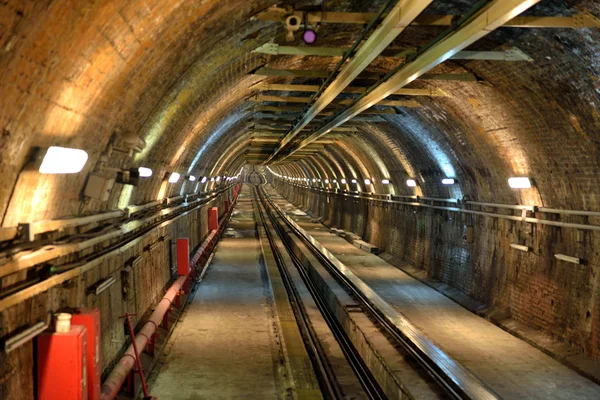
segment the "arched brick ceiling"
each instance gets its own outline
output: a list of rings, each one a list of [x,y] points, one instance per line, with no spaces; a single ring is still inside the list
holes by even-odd
[[[244,164],[254,125],[249,97],[257,93],[257,82],[290,83],[291,79],[250,75],[258,67],[323,70],[334,67],[337,57],[267,56],[250,51],[271,39],[284,44],[282,25],[250,19],[274,1],[163,1],[149,0],[125,1],[9,0],[0,5],[0,91],[1,173],[0,204],[4,227],[27,221],[90,213],[193,191],[196,185],[164,185],[160,177],[170,170],[199,176],[234,175]],[[409,177],[418,177],[424,182],[419,189],[423,195],[459,197],[465,194],[483,201],[542,203],[547,206],[580,209],[600,209],[600,31],[591,29],[528,29],[502,28],[473,45],[472,49],[495,50],[516,46],[534,58],[535,62],[450,61],[431,72],[472,72],[482,82],[417,81],[409,87],[436,87],[450,93],[451,97],[419,97],[420,108],[397,108],[396,115],[382,115],[383,122],[358,122],[358,133],[340,136],[320,153],[291,166],[284,164],[273,167],[292,176],[375,178],[375,191],[384,190],[378,182],[388,177],[396,194],[410,193],[403,183]],[[81,194],[89,172],[93,171],[114,134],[133,133],[147,141],[146,149],[132,158],[118,157],[110,160],[111,167],[149,166],[155,171],[154,179],[144,180],[138,187],[124,191],[116,184],[109,202],[83,202]],[[35,146],[57,145],[85,149],[91,157],[81,174],[31,176],[22,171]],[[527,12],[531,15],[569,15],[582,8],[599,17],[600,6],[595,0],[545,0]],[[349,46],[359,34],[362,26],[322,25],[317,45],[322,47]],[[393,48],[424,45],[443,30],[438,27],[411,27],[394,42]],[[517,175],[533,176],[539,193],[524,196],[507,188],[506,178]],[[427,9],[427,13],[464,13],[475,1],[437,0]],[[329,10],[375,12],[384,2],[328,1]],[[367,70],[385,73],[399,61],[381,56]],[[459,184],[452,189],[441,187],[439,178],[452,174]],[[295,1],[295,6],[318,5],[322,2]]]

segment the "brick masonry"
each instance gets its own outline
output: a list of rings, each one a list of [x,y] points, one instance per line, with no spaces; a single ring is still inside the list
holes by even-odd
[[[430,278],[440,281],[485,304],[488,313],[501,314],[570,344],[575,349],[594,359],[600,359],[600,262],[596,250],[598,237],[572,230],[485,217],[462,215],[448,211],[423,209],[401,205],[379,205],[371,201],[344,198],[340,196],[329,196],[329,207],[325,207],[327,196],[319,192],[291,186],[275,179],[275,185],[286,198],[303,208],[323,217],[325,224],[356,233],[365,240],[425,271]],[[589,256],[585,265],[576,265],[554,260],[552,255],[576,247]],[[529,254],[510,249],[510,243],[522,243],[533,249]],[[474,242],[467,242],[465,232],[468,225],[474,227]]]

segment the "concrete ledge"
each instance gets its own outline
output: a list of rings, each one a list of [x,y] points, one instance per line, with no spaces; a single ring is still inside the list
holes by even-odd
[[[558,340],[543,332],[529,327],[525,324],[511,318],[507,310],[489,306],[468,296],[456,289],[442,282],[430,278],[424,269],[417,268],[412,265],[389,253],[381,253],[380,257],[414,278],[431,287],[470,311],[488,320],[497,326],[555,359],[582,375],[600,385],[600,362],[593,360],[571,347],[568,343]]]

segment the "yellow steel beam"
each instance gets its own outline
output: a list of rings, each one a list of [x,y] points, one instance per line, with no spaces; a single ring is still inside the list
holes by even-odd
[[[327,78],[330,73],[329,71],[309,70],[288,70],[278,69],[260,68],[252,74],[256,76],[275,76],[282,77],[305,78]],[[477,81],[476,77],[470,73],[460,73],[458,74],[425,74],[418,78],[424,80],[442,80],[473,81]],[[379,80],[384,76],[376,73],[362,72],[357,79]]]
[[[361,72],[365,70],[378,55],[385,50],[400,33],[430,4],[432,0],[399,0],[377,28],[361,46],[348,62],[342,67],[337,75],[312,104],[295,125],[282,140],[277,149],[269,159],[274,157],[292,140],[300,133],[305,126],[330,104],[334,102],[335,98],[358,77]]]
[[[320,89],[318,85],[283,84],[261,83],[258,88],[263,91],[286,91],[309,92],[316,92]],[[396,95],[413,96],[449,97],[449,94],[442,90],[437,88],[416,89],[404,88],[392,93]],[[341,92],[346,93],[354,93],[361,94],[367,91],[367,87],[355,87],[348,86]]]
[[[290,114],[299,113],[303,111],[303,107],[283,106],[260,106],[258,105],[254,107],[254,111],[259,112],[285,113]],[[392,109],[374,110],[370,109],[363,112],[362,114],[368,115],[371,114],[375,115],[386,114],[395,114],[395,111]],[[330,116],[334,114],[333,112],[321,112],[321,115],[326,116]],[[272,114],[275,115],[280,115],[278,114]]]
[[[276,131],[287,131],[288,129],[289,128],[275,127],[263,125],[257,125],[256,124],[255,129]],[[332,132],[356,132],[358,131],[356,127],[336,127],[331,129]],[[303,131],[310,131],[310,129],[306,129]]]
[[[288,154],[292,154],[318,138],[328,133],[331,129],[339,126],[364,110],[379,102],[416,79],[420,76],[446,60],[454,54],[463,49],[529,8],[541,0],[493,0],[451,33],[424,52],[413,61],[399,70],[387,80],[380,83],[377,87],[341,112],[330,121],[304,139]],[[285,155],[280,159],[285,159]]]
[[[288,16],[294,15],[303,20],[305,16],[309,24],[324,23],[365,24],[369,23],[377,15],[373,13],[341,12],[313,12],[291,11],[275,6],[273,6],[255,15],[255,18],[263,21],[284,22]],[[600,21],[588,12],[584,10],[582,13],[571,16],[517,16],[504,23],[501,27],[536,28],[589,28],[600,27]],[[413,22],[414,25],[428,26],[450,26],[459,16],[454,15],[421,14]]]
[[[249,98],[250,101],[259,102],[278,102],[301,103],[310,103],[310,97],[281,96],[257,95]],[[384,106],[396,106],[416,108],[422,106],[417,101],[411,100],[404,100],[396,101],[383,100],[373,105]],[[346,100],[342,100],[334,104],[341,105],[347,105],[351,104],[355,100],[348,99]]]
[[[346,48],[332,48],[312,47],[284,46],[274,43],[266,43],[253,50],[253,52],[274,55],[290,55],[313,56],[341,56],[350,49]],[[507,61],[509,62],[524,61],[530,62],[534,60],[515,46],[510,49],[502,51],[460,51],[453,55],[448,59],[457,60],[476,60]],[[393,58],[404,58],[416,52],[416,49],[408,49],[390,56]]]

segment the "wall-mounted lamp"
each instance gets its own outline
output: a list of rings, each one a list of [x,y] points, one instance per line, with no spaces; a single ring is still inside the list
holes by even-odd
[[[35,324],[15,335],[9,338],[4,341],[4,349],[5,353],[9,353],[13,351],[38,335],[45,331],[48,327],[50,323],[43,322],[39,322]]]
[[[170,183],[174,183],[178,182],[180,178],[180,174],[176,172],[172,172],[169,174],[168,181]]]
[[[382,182],[383,185],[389,185],[390,181],[387,179],[383,179]]]
[[[341,183],[344,184],[348,183],[347,182],[346,179],[341,179]]]
[[[512,177],[508,179],[508,183],[511,188],[518,189],[526,189],[531,188],[531,182],[529,178],[527,177]]]
[[[366,186],[367,184],[367,186],[371,184],[371,183],[370,179],[365,179],[364,182]]]
[[[151,177],[153,173],[152,169],[145,167],[140,167],[138,168],[139,176],[142,177]]]
[[[517,244],[513,243],[511,243],[510,246],[512,248],[520,251],[527,252],[529,251],[529,247],[527,246]]]
[[[116,282],[115,278],[112,276],[98,282],[92,286],[88,289],[88,293],[92,293],[96,295],[98,295],[107,289],[111,286]]]
[[[357,182],[357,180],[356,179],[352,179],[351,182],[351,183],[356,184]]]
[[[442,179],[442,184],[447,185],[451,185],[455,183],[455,180],[452,178],[446,178]]]
[[[187,177],[188,180],[192,182],[196,181],[196,177],[192,175],[191,175]]]
[[[554,254],[554,256],[556,259],[572,263],[576,264],[580,264],[581,260],[580,258],[565,255],[561,254]]]
[[[211,177],[210,181],[213,182],[215,181],[215,178],[213,177]]]
[[[39,172],[43,174],[68,174],[77,173],[81,171],[85,165],[88,159],[88,154],[84,150],[54,146],[52,146],[46,149],[42,149],[39,154],[44,156],[39,167]]]
[[[417,185],[416,180],[412,179],[408,179],[406,182],[407,186],[410,187],[416,187]]]

